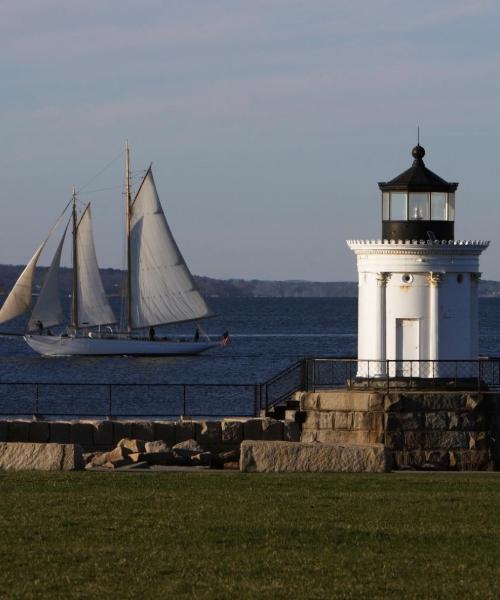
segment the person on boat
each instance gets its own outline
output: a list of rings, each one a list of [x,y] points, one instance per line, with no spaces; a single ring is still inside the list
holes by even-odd
[[[151,341],[155,341],[155,330],[153,326],[152,325],[149,329],[149,340]]]
[[[42,324],[41,320],[37,320],[35,324],[37,328],[39,336],[43,334],[43,322]]]
[[[194,338],[194,342],[198,342],[200,338],[200,331],[198,327],[197,326],[195,331]]]
[[[229,332],[226,330],[223,334],[221,338],[221,345],[223,346],[227,346],[231,344],[231,340],[229,336]]]

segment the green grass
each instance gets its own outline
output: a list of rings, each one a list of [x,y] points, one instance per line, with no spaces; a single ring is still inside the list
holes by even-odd
[[[251,475],[228,473],[75,473],[65,474],[0,472],[0,598],[287,598],[453,598],[497,598],[500,578],[500,477],[494,474],[447,475],[431,474],[344,475],[330,474]]]

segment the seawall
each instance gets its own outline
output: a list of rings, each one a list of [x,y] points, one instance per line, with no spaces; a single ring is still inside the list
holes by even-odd
[[[122,438],[132,438],[146,441],[163,440],[170,446],[188,439],[195,439],[207,450],[218,452],[238,448],[243,440],[300,441],[300,432],[298,424],[293,421],[284,421],[267,418],[250,418],[248,419],[225,419],[217,421],[191,420],[166,421],[92,420],[58,421],[26,420],[13,419],[0,421],[0,442],[25,442],[71,444],[79,444],[86,452],[111,450]]]

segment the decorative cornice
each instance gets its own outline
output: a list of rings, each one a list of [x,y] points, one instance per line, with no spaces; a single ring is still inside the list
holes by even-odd
[[[490,241],[478,240],[444,240],[440,241],[422,240],[347,240],[347,244],[351,250],[357,253],[372,254],[411,254],[416,255],[433,254],[479,254],[489,246]]]

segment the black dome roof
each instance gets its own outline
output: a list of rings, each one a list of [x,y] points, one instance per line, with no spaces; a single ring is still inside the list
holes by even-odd
[[[425,154],[425,150],[422,146],[418,145],[412,149],[412,155],[414,159],[412,166],[407,170],[388,182],[379,182],[379,188],[383,191],[405,191],[403,190],[419,191],[454,192],[459,184],[455,182],[448,182],[443,179],[426,167],[423,161]]]

